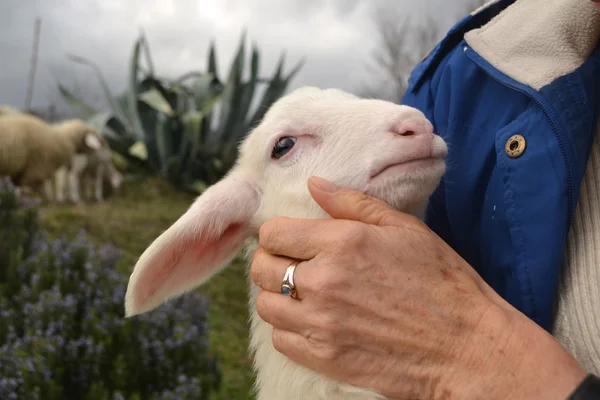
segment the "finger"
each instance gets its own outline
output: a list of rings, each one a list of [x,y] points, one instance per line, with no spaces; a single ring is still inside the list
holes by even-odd
[[[279,329],[274,329],[272,335],[272,340],[274,348],[279,352],[293,361],[317,372],[324,373],[330,369],[329,363],[334,362],[338,356],[339,350],[334,347],[331,347],[325,344],[317,343],[298,333]]]
[[[316,177],[310,177],[308,186],[310,193],[319,206],[333,218],[351,220],[363,222],[369,224],[381,226],[402,226],[416,218],[396,210],[383,201],[365,193],[340,187],[322,178]]]
[[[331,220],[303,219],[295,219],[283,217],[277,217],[266,222],[259,228],[259,245],[269,252],[273,254],[284,256],[291,258],[307,260],[312,259],[324,249],[328,248],[331,241],[326,239],[332,236],[327,234],[331,229]]]
[[[280,293],[281,289],[281,285],[287,270],[294,260],[289,258],[272,255],[260,247],[254,253],[250,269],[251,277],[254,283],[261,288],[270,292],[276,293]],[[298,299],[303,299],[302,282],[306,282],[306,278],[309,274],[307,270],[308,265],[304,262],[299,262],[294,271],[293,278],[297,293]]]
[[[280,294],[267,291],[261,290],[256,300],[256,310],[258,314],[263,320],[271,325],[276,329],[280,329],[301,334],[306,334],[306,330],[317,325],[313,319],[315,314],[306,311],[307,306],[302,302]]]

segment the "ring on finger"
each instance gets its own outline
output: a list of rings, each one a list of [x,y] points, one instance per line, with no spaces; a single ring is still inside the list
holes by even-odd
[[[299,263],[298,261],[293,261],[288,267],[282,281],[281,288],[281,295],[288,296],[294,299],[297,299],[297,292],[294,281],[294,274],[296,267]]]

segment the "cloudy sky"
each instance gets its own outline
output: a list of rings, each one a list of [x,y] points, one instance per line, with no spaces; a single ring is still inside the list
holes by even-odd
[[[464,0],[91,0],[0,0],[0,52],[2,59],[0,70],[0,102],[23,108],[32,47],[34,18],[41,17],[41,39],[33,103],[34,107],[45,106],[56,97],[56,81],[85,83],[94,79],[87,68],[68,61],[64,56],[70,53],[91,59],[101,67],[113,90],[121,90],[126,83],[127,67],[133,43],[142,27],[146,31],[157,71],[163,76],[176,76],[188,71],[205,68],[207,51],[211,39],[215,39],[220,73],[225,73],[237,47],[242,29],[247,29],[248,43],[256,42],[261,52],[261,75],[271,74],[281,52],[285,50],[288,69],[305,56],[306,62],[291,88],[303,85],[340,88],[355,92],[368,78],[365,68],[371,50],[376,44],[371,15],[376,8],[392,6],[417,20],[428,13],[438,17],[443,30],[455,21],[455,10],[463,6]]]

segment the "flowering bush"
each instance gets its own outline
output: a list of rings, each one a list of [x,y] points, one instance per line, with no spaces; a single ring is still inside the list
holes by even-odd
[[[124,300],[127,278],[115,270],[119,255],[119,250],[108,245],[97,247],[90,243],[82,232],[75,240],[50,240],[39,224],[36,202],[18,198],[10,180],[0,180],[0,399],[22,399],[135,400],[208,399],[213,388],[218,387],[220,371],[215,358],[210,356],[207,335],[207,300],[197,294],[190,294],[146,314],[128,319],[124,318]]]

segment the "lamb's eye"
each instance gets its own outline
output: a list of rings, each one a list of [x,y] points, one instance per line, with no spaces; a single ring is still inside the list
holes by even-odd
[[[279,159],[292,149],[295,144],[297,139],[294,137],[282,137],[275,145],[272,151],[272,158]]]

